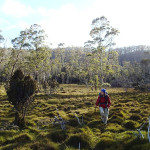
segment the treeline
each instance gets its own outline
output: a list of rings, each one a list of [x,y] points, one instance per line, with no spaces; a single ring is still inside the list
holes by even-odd
[[[36,52],[33,50],[25,50],[5,49],[1,48],[0,51],[0,81],[7,81],[10,77],[12,75],[13,71],[19,68],[24,71],[25,74],[29,74],[33,76],[37,81],[42,82],[48,79],[54,79],[61,83],[80,83],[88,85],[94,85],[100,83],[100,78],[99,74],[101,70],[99,66],[99,57],[95,54],[91,55],[88,50],[87,53],[85,49],[81,48],[72,47],[68,48],[59,47],[55,49],[51,49],[47,47],[43,47]],[[103,63],[104,83],[108,83],[114,86],[127,86],[130,82],[133,83],[139,82],[144,80],[145,81],[149,80],[150,72],[150,61],[147,59],[142,59],[142,62],[135,61],[131,63],[130,61],[125,61],[119,66],[119,56],[116,50],[110,50],[112,51],[107,51],[103,57]]]
[[[57,48],[53,49],[48,46],[45,43],[47,35],[41,27],[40,25],[34,24],[30,28],[20,32],[20,35],[12,40],[13,48],[0,48],[0,82],[8,81],[13,74],[16,69],[20,69],[27,75],[29,74],[33,76],[35,80],[44,85],[46,82],[54,80],[60,83],[67,84],[74,83],[85,84],[93,88],[97,89],[98,86],[130,87],[134,86],[141,87],[150,83],[150,66],[149,47],[143,46],[129,47],[125,48],[121,48],[113,50],[111,47],[114,43],[112,42],[114,37],[120,32],[116,29],[111,27],[108,21],[105,17],[93,19],[92,25],[92,29],[90,33],[92,40],[85,43],[85,47],[65,47],[64,43],[60,43]],[[2,38],[1,42],[4,40]],[[144,55],[139,55],[141,53]],[[0,37],[3,38],[2,35]]]
[[[121,64],[122,65],[124,61],[130,61],[132,63],[136,62],[140,63],[143,59],[150,59],[150,52],[149,54],[150,50],[150,46],[140,45],[138,46],[133,46],[118,48],[114,49],[117,51],[119,55],[119,64]]]

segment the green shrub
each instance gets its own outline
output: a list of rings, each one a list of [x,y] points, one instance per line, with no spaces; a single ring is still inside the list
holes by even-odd
[[[111,84],[107,83],[103,83],[101,86],[104,88],[112,87],[111,86]]]
[[[33,96],[36,90],[37,86],[36,82],[30,77],[32,76],[24,76],[23,72],[20,70],[16,70],[14,74],[11,78],[7,90],[8,99],[11,104],[14,105],[15,111],[16,109],[15,115],[15,119],[14,123],[19,126],[24,126],[25,124],[25,118],[27,111],[28,108],[33,101]]]
[[[50,88],[50,95],[53,94],[55,94],[57,90],[59,87],[59,83],[55,80],[48,80],[48,82],[47,82]]]

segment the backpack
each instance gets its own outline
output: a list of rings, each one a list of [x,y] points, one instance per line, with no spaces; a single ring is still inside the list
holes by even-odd
[[[99,101],[100,104],[105,104],[107,109],[108,99],[108,93],[106,93],[105,96],[105,101],[106,102],[102,103]],[[101,93],[99,93],[100,101],[102,96]]]

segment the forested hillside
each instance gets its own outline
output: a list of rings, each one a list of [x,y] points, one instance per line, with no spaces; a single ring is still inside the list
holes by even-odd
[[[100,61],[98,55],[94,53],[88,49],[80,47],[66,47],[62,45],[59,45],[58,48],[53,49],[46,46],[38,49],[37,51],[33,50],[26,50],[24,49],[18,50],[10,48],[0,48],[0,56],[1,54],[0,60],[1,64],[0,69],[0,78],[1,82],[8,80],[11,75],[15,69],[20,68],[27,74],[30,74],[40,82],[42,82],[51,78],[56,80],[60,83],[77,83],[89,85],[93,85],[93,86],[97,84],[100,77],[100,72],[101,68],[99,66]],[[124,86],[125,83],[127,87],[137,83],[141,81],[146,82],[149,80],[150,72],[150,50],[145,48],[146,49],[141,49],[141,46],[137,46],[136,49],[138,50],[132,50],[136,47],[123,48],[111,50],[106,51],[103,55],[103,63],[104,83],[108,83],[113,86]]]
[[[126,47],[118,48],[114,49],[119,53],[119,64],[123,65],[123,62],[126,61],[130,61],[132,63],[138,62],[139,63],[144,59],[149,59],[150,57],[150,47],[148,46],[140,45],[138,46],[134,46]]]

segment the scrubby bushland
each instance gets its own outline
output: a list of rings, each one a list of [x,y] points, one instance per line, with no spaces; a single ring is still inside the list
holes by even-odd
[[[102,86],[104,88],[111,87],[111,84],[107,83],[103,83]]]
[[[30,77],[32,76],[24,76],[23,72],[20,70],[16,70],[14,74],[11,78],[9,82],[9,86],[7,90],[8,99],[10,103],[14,106],[15,110],[15,119],[14,123],[19,126],[21,126],[25,125],[25,118],[27,111],[27,110],[30,105],[34,100],[33,96],[36,90],[36,82]]]
[[[55,93],[57,90],[59,86],[59,83],[55,80],[50,80],[49,79],[48,84],[50,88],[50,95]]]

